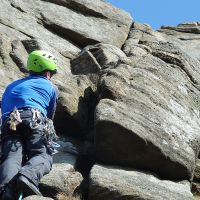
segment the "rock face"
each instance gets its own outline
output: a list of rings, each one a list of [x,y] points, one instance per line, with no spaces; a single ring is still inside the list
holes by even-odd
[[[190,188],[189,183],[176,183],[169,181],[160,180],[154,176],[150,174],[142,173],[144,172],[135,171],[128,169],[122,169],[111,167],[105,166],[95,165],[91,171],[91,182],[89,190],[89,200],[107,200],[124,199],[128,200],[137,199],[153,200],[156,199],[160,200],[164,199],[169,200],[173,199],[176,200],[192,200],[194,195],[190,192]]]
[[[65,142],[61,141],[58,143],[62,146],[58,149],[58,153],[54,155],[54,160],[53,158],[54,163],[51,172],[47,175],[42,178],[40,186],[40,189],[43,195],[48,196],[54,198],[59,194],[65,194],[69,196],[72,196],[75,191],[80,185],[83,179],[80,173],[75,170],[75,166],[77,157],[77,147],[71,142]]]
[[[80,97],[84,98],[84,102],[88,101],[86,98],[90,97],[90,93],[87,97],[84,97],[84,91],[88,92],[88,88],[94,87],[83,77],[76,77],[72,76],[70,68],[70,59],[75,58],[82,48],[85,46],[102,42],[114,44],[121,48],[126,39],[132,22],[130,15],[102,1],[70,1],[70,3],[61,0],[57,1],[48,1],[38,0],[34,1],[12,0],[2,0],[0,10],[0,29],[1,34],[0,38],[1,41],[0,62],[1,73],[3,77],[7,70],[13,72],[5,76],[1,83],[0,91],[1,95],[4,88],[11,80],[24,75],[20,71],[25,71],[26,61],[28,53],[36,49],[41,49],[51,51],[58,59],[59,63],[59,75],[56,76],[56,83],[61,91],[58,113],[55,121],[62,121],[57,127],[60,133],[67,132],[71,134],[76,134],[79,132],[84,131],[85,127],[88,122],[87,117],[87,105],[83,104],[79,105]],[[72,126],[66,127],[66,122]],[[71,99],[70,103],[65,99]],[[62,81],[67,80],[67,84]],[[85,122],[82,121],[84,117]]]
[[[77,171],[76,172],[75,167],[77,156],[79,145],[68,139],[69,140],[63,141],[59,141],[58,143],[60,144],[60,148],[58,148],[58,153],[54,155],[54,157],[53,161],[54,161],[52,169],[48,175],[44,176],[41,180],[40,186],[40,190],[44,196],[46,196],[50,197],[54,199],[60,194],[63,194],[68,197],[72,197],[81,183],[83,179],[82,175]]]
[[[175,63],[172,65],[165,62],[153,54],[159,54],[159,57],[165,57],[166,54],[170,54],[173,63],[173,55],[176,50],[177,61],[185,63],[184,67],[188,67],[188,71],[191,70],[191,79],[193,78],[192,74],[196,74],[190,66],[196,65],[194,70],[199,68],[199,61],[193,60],[176,47],[166,42],[161,45],[154,44],[153,42],[143,40],[147,45],[152,54],[138,46],[134,52],[139,54],[142,49],[144,54],[137,55],[137,58],[130,56],[131,62],[130,64],[118,62],[114,68],[110,68],[103,70],[99,84],[99,90],[101,99],[96,109],[96,137],[97,155],[99,160],[107,163],[114,162],[117,164],[128,166],[138,167],[155,171],[164,178],[177,179],[191,179],[195,164],[195,160],[198,154],[199,144],[199,114],[198,110],[199,104],[198,98],[200,93],[198,89],[192,84],[184,70],[179,68]]]
[[[41,191],[48,197],[55,199],[63,199],[55,195],[63,193],[71,197],[78,187],[83,194],[83,198],[91,200],[110,199],[193,199],[188,182],[192,182],[194,177],[198,194],[199,173],[197,160],[199,152],[200,138],[200,116],[199,112],[200,102],[200,22],[180,24],[176,27],[163,26],[160,30],[155,31],[148,25],[134,22],[128,13],[116,8],[102,0],[73,0],[69,1],[61,0],[1,0],[0,13],[0,96],[2,96],[5,86],[13,80],[27,75],[26,62],[28,54],[33,50],[40,49],[52,52],[58,58],[58,74],[51,80],[57,85],[60,92],[54,124],[59,135],[69,136],[83,140],[86,145],[78,151],[68,152],[68,145],[64,145],[60,153],[55,156],[53,170],[41,180]],[[81,160],[81,166],[87,166],[87,170],[80,169],[84,177],[76,171],[77,159],[80,153],[83,156]],[[96,162],[89,175],[89,170],[95,160]],[[88,158],[86,154],[90,154],[93,160],[83,158]],[[31,199],[37,199],[37,197],[27,197]],[[88,160],[92,161],[89,165]]]
[[[199,38],[200,30],[200,23],[198,22],[194,22],[192,23],[186,23],[180,24],[176,27],[172,27],[164,26],[159,30],[158,31],[168,37],[170,41],[176,44],[180,48],[185,51],[192,57],[194,57],[198,59],[199,61],[200,55],[199,49],[200,47],[200,40],[199,42],[200,36]]]

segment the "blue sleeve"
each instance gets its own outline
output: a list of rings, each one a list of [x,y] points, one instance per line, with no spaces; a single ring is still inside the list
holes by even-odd
[[[47,114],[47,116],[48,118],[53,120],[55,114],[58,98],[58,88],[54,85],[52,83],[53,88],[53,92],[51,93],[53,93],[49,104],[49,108]]]

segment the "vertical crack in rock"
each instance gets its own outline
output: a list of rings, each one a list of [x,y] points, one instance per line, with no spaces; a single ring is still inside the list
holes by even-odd
[[[12,50],[9,54],[11,58],[16,65],[18,67],[20,71],[24,73],[28,73],[28,71],[23,62],[20,58],[16,53],[17,52],[15,52],[17,48],[16,46],[18,41],[13,41],[11,44]]]
[[[5,61],[5,57],[2,46],[3,46],[3,42],[1,38],[0,39],[0,56],[3,64],[5,65],[6,64]]]
[[[125,40],[123,45],[122,45],[121,49],[124,53],[124,49],[127,41],[130,37],[131,31],[132,30],[134,26],[134,22],[133,22],[129,29],[129,32],[128,32],[126,40]]]

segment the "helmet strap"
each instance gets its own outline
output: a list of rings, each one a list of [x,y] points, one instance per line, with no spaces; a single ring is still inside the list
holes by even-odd
[[[52,75],[50,71],[46,71],[45,70],[44,75],[49,81],[51,79]]]

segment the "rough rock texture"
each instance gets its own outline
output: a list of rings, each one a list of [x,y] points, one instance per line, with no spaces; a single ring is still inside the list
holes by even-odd
[[[195,194],[196,199],[199,199],[200,197],[200,159],[197,159],[196,164],[196,166],[194,174],[194,178],[192,184],[192,188],[193,194]]]
[[[70,74],[66,77],[64,77],[60,80],[55,80],[56,85],[58,86],[59,92],[59,98],[56,112],[55,121],[56,129],[59,134],[63,134],[67,133],[67,135],[82,137],[84,133],[88,126],[89,120],[90,110],[93,106],[91,102],[95,97],[95,92],[96,88],[92,82],[85,76],[81,75],[77,76],[73,76]]]
[[[27,74],[26,63],[28,54],[35,49],[42,49],[52,52],[58,59],[58,73],[52,80],[58,86],[60,94],[54,123],[58,134],[69,135],[84,140],[84,144],[90,144],[86,151],[81,147],[77,153],[83,155],[79,160],[86,184],[82,188],[87,196],[87,176],[94,161],[112,165],[119,165],[118,169],[102,167],[95,165],[91,172],[89,187],[94,189],[95,193],[90,191],[90,199],[113,198],[117,195],[118,199],[132,198],[136,193],[137,186],[145,186],[139,194],[142,199],[165,199],[163,191],[166,191],[170,199],[192,199],[188,186],[174,181],[192,180],[194,176],[198,189],[198,166],[194,174],[197,158],[199,153],[200,135],[199,107],[200,85],[200,22],[180,24],[176,27],[163,26],[160,30],[154,31],[150,26],[134,22],[130,15],[101,0],[25,0],[1,0],[0,7],[0,98],[8,83]],[[60,191],[70,195],[82,184],[82,176],[73,168],[78,156],[75,148],[69,155],[68,144],[63,146],[62,151],[55,156],[53,169],[51,173],[43,178],[41,182],[41,190],[46,196],[53,197]],[[127,177],[126,185],[121,185],[122,176],[132,175],[132,181]],[[166,180],[172,179],[174,182],[165,181],[150,175],[149,171]],[[128,197],[123,195],[123,191],[128,192]],[[122,166],[130,168],[119,170]],[[102,193],[102,189],[106,188],[106,193]],[[93,159],[87,159],[89,154]],[[135,177],[140,176],[139,182]],[[101,180],[105,180],[101,185]],[[156,193],[155,188],[159,188]]]
[[[194,199],[192,193],[190,192],[190,188],[189,183],[182,183],[178,182],[176,183],[171,181],[161,180],[150,174],[137,171],[134,171],[130,169],[122,169],[115,167],[104,166],[98,165],[94,165],[91,171],[90,181],[89,196],[89,200],[117,200],[115,199],[130,200],[136,199],[145,200],[160,200],[164,199],[169,200],[173,199],[174,200],[190,200]]]
[[[103,69],[110,68],[114,68],[119,62],[126,63],[130,63],[130,61],[126,56],[120,49],[115,46],[101,43],[101,44],[94,45],[92,46],[88,46],[82,50],[82,51],[76,58],[71,60],[71,67],[72,73],[78,75],[82,74],[87,75],[94,84],[98,84],[99,78]]]
[[[187,75],[179,66],[169,64],[154,56],[139,46],[133,46],[137,55],[129,57],[132,61],[131,63],[126,62],[122,62],[120,57],[117,62],[113,60],[113,67],[103,70],[101,76],[98,87],[101,99],[96,109],[96,135],[95,139],[97,151],[97,156],[99,161],[107,163],[114,163],[122,165],[138,167],[155,171],[165,178],[180,179],[184,178],[191,179],[195,164],[195,160],[197,156],[199,147],[199,113],[197,109],[199,105],[198,97],[200,93],[198,89],[194,87]],[[152,51],[159,52],[161,56],[165,55],[167,50],[173,58],[173,51],[180,52],[180,61],[184,56],[188,59],[186,67],[191,67],[195,62],[197,70],[200,65],[192,60],[188,63],[190,58],[177,48],[166,43],[164,47],[154,45],[159,48],[158,50],[152,45],[147,47]],[[106,55],[98,54],[98,59]]]
[[[200,159],[197,159],[196,164],[196,166],[194,174],[194,180],[196,180],[200,182]]]
[[[75,165],[77,157],[79,147],[78,143],[77,145],[74,141],[68,139],[67,141],[61,141],[57,142],[62,146],[58,149],[58,153],[54,155],[54,161],[53,166],[51,172],[43,177],[39,186],[41,191],[44,196],[55,198],[60,193],[64,194],[68,196],[72,196],[80,185],[83,179],[81,174],[75,170]]]
[[[5,28],[4,30],[7,34],[7,29],[11,36],[12,32],[8,30],[13,28],[19,32],[19,37],[24,34],[25,37],[34,38],[40,38],[54,47],[60,52],[65,53],[67,47],[72,55],[77,53],[78,47],[83,47],[89,44],[94,44],[98,42],[104,42],[117,45],[118,47],[122,46],[127,37],[132,20],[130,16],[126,13],[109,5],[104,2],[100,1],[85,0],[79,1],[74,0],[69,2],[61,0],[52,0],[48,1],[42,0],[29,1],[15,0],[3,0],[0,12],[1,23]],[[34,25],[34,29],[30,28]],[[117,37],[112,37],[114,35]]]
[[[188,54],[192,57],[194,57],[200,60],[200,23],[198,22],[194,22],[190,23],[186,23],[180,24],[176,27],[162,26],[160,30],[157,30],[161,33],[166,37],[173,43],[174,43],[178,46]]]

